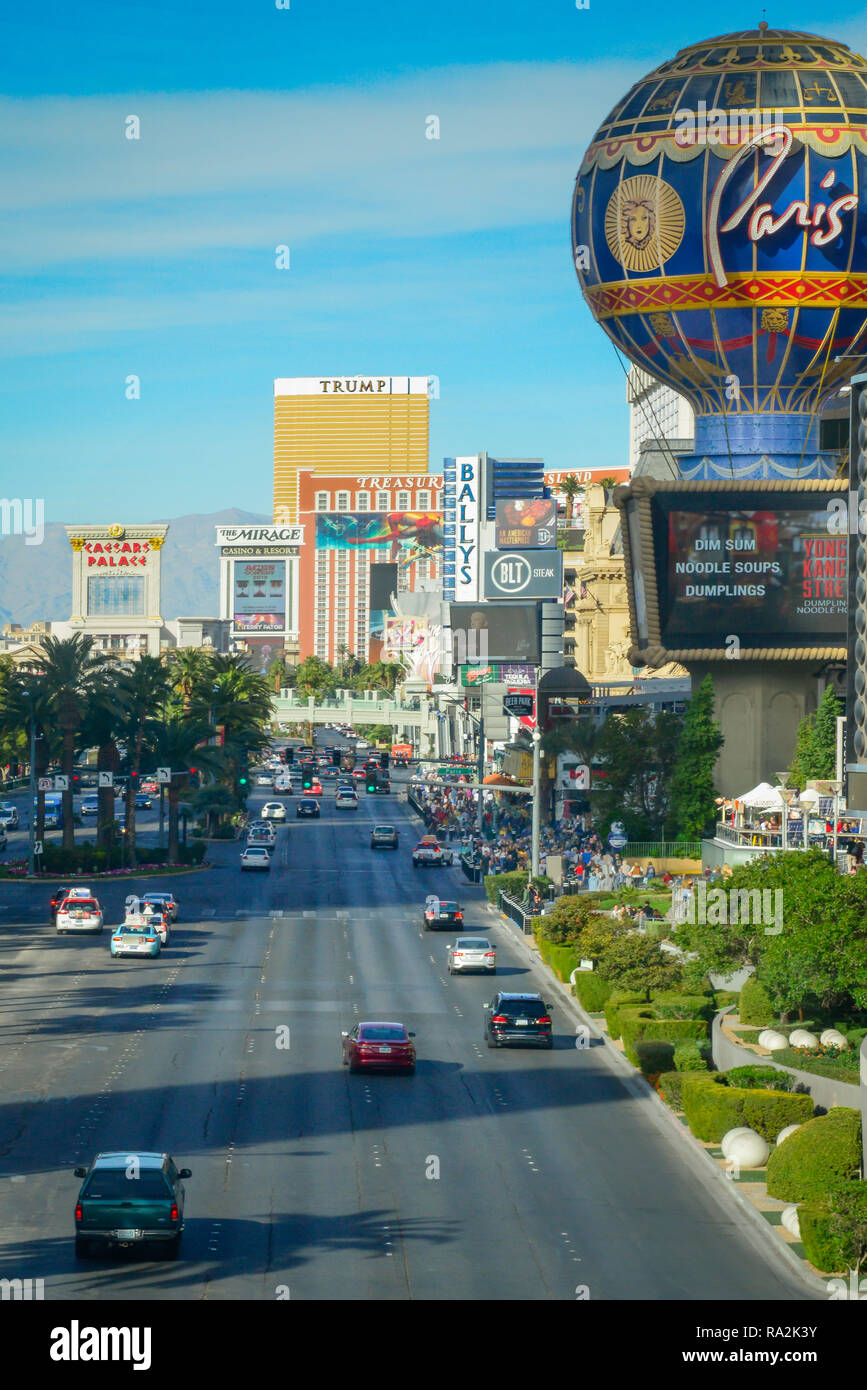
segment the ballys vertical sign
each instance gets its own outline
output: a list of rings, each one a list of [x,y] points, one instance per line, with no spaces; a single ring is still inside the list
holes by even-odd
[[[789,127],[781,124],[759,132],[749,139],[728,162],[720,174],[708,204],[707,246],[710,265],[717,285],[722,288],[729,284],[722,262],[719,235],[733,230],[746,221],[746,236],[756,245],[764,238],[775,235],[791,224],[809,232],[810,245],[821,248],[837,240],[843,232],[842,215],[851,213],[858,205],[858,194],[846,193],[826,203],[821,201],[812,206],[806,197],[792,200],[774,216],[772,203],[764,200],[766,192],[780,170],[792,146],[793,136]],[[771,149],[773,157],[769,166],[727,218],[720,223],[720,211],[723,195],[744,157],[755,148]],[[821,179],[820,188],[829,192],[837,178],[833,168]]]
[[[479,580],[479,507],[480,479],[479,458],[475,456],[456,457],[457,479],[456,533],[456,545],[458,556],[456,591],[460,598],[474,600],[478,598]]]

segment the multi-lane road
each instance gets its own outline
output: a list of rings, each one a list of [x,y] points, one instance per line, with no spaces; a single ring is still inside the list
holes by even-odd
[[[361,795],[357,813],[333,809],[333,783],[326,783],[320,820],[294,820],[279,830],[272,872],[241,875],[238,843],[211,844],[207,870],[168,879],[182,914],[160,959],[110,961],[107,932],[101,939],[56,937],[48,921],[46,886],[0,885],[0,1266],[5,1277],[43,1278],[46,1299],[573,1299],[584,1286],[592,1299],[799,1299],[809,1296],[657,1118],[651,1101],[625,1089],[600,1046],[575,1049],[575,1018],[561,1000],[554,1005],[554,1051],[486,1050],[482,1007],[497,987],[553,993],[523,946],[456,869],[413,871],[409,852],[420,830],[398,773],[391,797]],[[182,1254],[176,1263],[126,1251],[77,1262],[73,1249],[74,1168],[104,1149],[166,1149],[191,1168]],[[418,1067],[415,1077],[349,1075],[341,1065],[341,1030],[371,1017],[400,1020],[417,1033]],[[423,933],[422,900],[431,890],[463,899],[468,927],[490,934],[498,946],[499,978],[449,977],[444,964],[448,936]],[[392,820],[402,832],[399,852],[369,850],[370,826]],[[129,879],[98,886],[108,924],[117,922]]]

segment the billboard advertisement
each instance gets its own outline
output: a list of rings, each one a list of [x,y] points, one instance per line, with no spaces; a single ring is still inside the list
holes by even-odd
[[[437,512],[360,512],[316,513],[316,549],[350,551],[390,548],[390,560],[404,569],[419,559],[430,558],[438,554],[443,547],[443,526],[441,513]]]
[[[660,614],[665,646],[722,645],[727,634],[755,640],[754,645],[845,642],[847,618],[847,535],[829,535],[827,510],[808,501],[808,506],[760,507],[665,507],[659,522],[667,527],[667,558],[660,579]]]
[[[477,658],[481,663],[517,661],[538,664],[540,657],[540,625],[539,606],[534,603],[499,602],[495,603],[450,603],[450,619],[453,647],[460,663],[465,659],[471,666]]]
[[[510,687],[521,688],[532,686],[535,681],[535,667],[533,663],[506,662],[499,662],[475,665],[460,665],[459,672],[461,685],[468,687],[489,683],[501,683]]]
[[[556,520],[557,506],[555,498],[537,499],[501,499],[496,502],[495,545],[498,550],[551,548],[556,546]]]
[[[479,593],[479,548],[482,501],[481,492],[483,484],[481,455],[445,458],[443,474],[444,538],[443,563],[443,596],[448,601],[455,599],[477,600]]]
[[[388,661],[400,661],[406,667],[409,678],[430,681],[441,670],[443,637],[441,624],[432,622],[427,616],[389,616],[385,618],[384,628],[385,636],[382,659]]]
[[[788,660],[824,658],[838,660],[845,654],[848,606],[847,573],[849,548],[846,480],[811,480],[807,485],[773,480],[752,482],[670,481],[637,478],[617,497],[625,523],[622,527],[633,646],[630,653],[631,664],[659,666],[669,661],[716,660],[773,654]]]
[[[369,638],[368,661],[373,662],[381,659],[385,637],[385,622],[391,611],[391,595],[396,592],[398,580],[398,565],[394,563],[374,563],[370,565],[369,584]]]
[[[287,599],[286,560],[272,560],[266,556],[258,559],[235,560],[232,572],[232,621],[234,629],[239,632],[255,632],[284,631],[286,627],[286,603]]]
[[[511,550],[486,553],[484,557],[484,590],[486,599],[526,598],[531,599],[553,599],[561,597],[563,585],[563,559],[561,550],[554,549],[549,551],[537,550]]]

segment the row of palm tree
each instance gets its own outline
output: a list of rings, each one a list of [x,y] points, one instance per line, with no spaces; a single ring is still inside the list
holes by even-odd
[[[45,777],[52,763],[68,776],[68,790],[63,792],[63,848],[74,847],[73,772],[77,757],[86,749],[97,748],[97,770],[128,774],[123,825],[132,863],[135,849],[135,795],[141,774],[162,765],[173,768],[168,791],[168,861],[175,864],[179,854],[178,824],[181,795],[189,784],[191,769],[231,792],[240,806],[245,796],[239,780],[249,754],[265,748],[273,698],[267,679],[254,671],[246,657],[179,648],[165,658],[145,655],[135,662],[123,662],[95,650],[93,637],[77,633],[69,638],[44,637],[38,673],[16,672],[7,661],[0,665],[0,745],[23,752],[29,745],[31,711],[36,733],[34,769],[37,778]],[[98,791],[97,843],[106,849],[114,832],[114,790],[110,787]],[[45,806],[44,792],[37,792],[36,838],[43,838]]]

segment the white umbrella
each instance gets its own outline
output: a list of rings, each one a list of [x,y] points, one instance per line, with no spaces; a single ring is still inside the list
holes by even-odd
[[[784,804],[780,789],[773,787],[767,783],[760,783],[750,791],[743,795],[736,798],[745,808],[765,810],[782,810]]]

